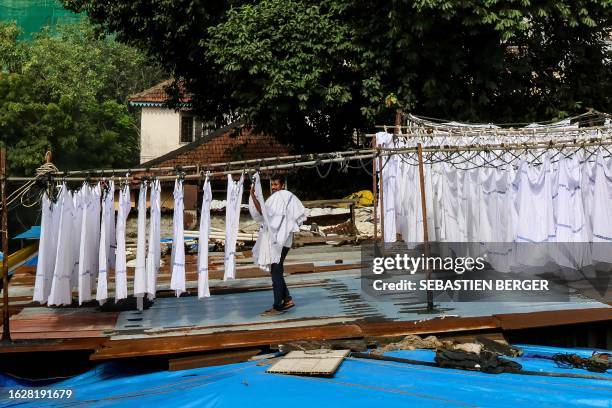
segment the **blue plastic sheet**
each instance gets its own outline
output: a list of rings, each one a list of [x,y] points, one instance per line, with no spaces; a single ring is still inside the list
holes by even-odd
[[[72,389],[75,395],[69,400],[10,400],[6,398],[8,388],[32,387],[32,383],[15,380],[7,376],[0,376],[2,391],[1,406],[16,407],[78,406],[105,407],[165,406],[182,407],[267,407],[271,406],[306,407],[340,407],[350,403],[350,407],[385,407],[428,406],[542,407],[577,406],[610,407],[612,403],[612,382],[592,379],[560,378],[511,374],[490,374],[382,361],[347,358],[332,378],[303,377],[265,373],[267,366],[258,366],[256,362],[251,362],[173,372],[146,372],[130,370],[126,363],[104,363],[87,373],[40,388]],[[526,355],[516,359],[528,370],[588,374],[612,378],[611,374],[590,373],[583,370],[557,368],[554,362],[537,356],[550,356],[558,352],[575,352],[586,357],[592,355],[590,350],[562,349],[546,347],[523,346]],[[433,352],[428,350],[394,352],[389,355],[425,361],[433,361]]]
[[[32,226],[31,228],[12,238],[13,239],[40,239],[41,227],[39,226]]]

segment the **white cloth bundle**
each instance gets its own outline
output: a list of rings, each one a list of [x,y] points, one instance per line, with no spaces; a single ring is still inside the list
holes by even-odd
[[[279,263],[283,246],[291,246],[292,234],[299,231],[299,227],[306,219],[305,210],[300,200],[293,194],[286,190],[276,191],[264,202],[259,176],[257,173],[254,178],[255,188],[255,194],[260,204],[263,214],[258,212],[251,197],[249,197],[249,210],[253,218],[262,224],[257,241],[253,249],[253,257],[256,263],[261,269],[269,270],[272,263]]]
[[[201,215],[199,227],[198,252],[198,298],[210,297],[208,262],[208,245],[210,226],[210,207],[212,200],[212,194],[209,177],[206,177],[203,187],[203,198],[201,210]]]
[[[126,224],[129,213],[131,209],[129,185],[126,184],[121,187],[119,193],[119,203],[116,226],[116,242],[117,246],[115,268],[115,292],[116,290],[115,302],[121,299],[127,298],[128,291],[127,287],[126,254]]]
[[[225,266],[224,271],[224,280],[235,279],[235,254],[239,225],[239,221],[243,189],[244,175],[241,175],[238,181],[234,182],[231,175],[228,175],[227,195],[226,206],[225,244],[224,253]]]
[[[171,279],[170,288],[174,290],[177,297],[186,291],[185,280],[185,258],[184,237],[183,214],[184,207],[183,198],[183,184],[182,180],[178,179],[175,181],[174,192],[173,234],[171,261]]]
[[[161,250],[160,246],[161,212],[161,185],[159,180],[155,180],[151,183],[150,204],[150,212],[149,231],[148,250],[146,262],[147,297],[151,299],[155,298],[157,277],[160,266]]]

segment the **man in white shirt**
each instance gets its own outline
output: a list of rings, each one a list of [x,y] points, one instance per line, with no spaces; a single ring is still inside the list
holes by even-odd
[[[293,232],[297,230],[305,218],[302,205],[298,198],[291,193],[285,190],[285,180],[283,176],[273,175],[271,179],[271,197],[264,203],[266,211],[265,221],[270,225],[263,226],[268,229],[265,234],[268,243],[274,252],[275,245],[280,251],[280,259],[276,262],[271,263],[269,269],[271,274],[274,297],[273,307],[262,314],[267,315],[272,315],[281,313],[295,306],[294,302],[288,290],[284,277],[284,260],[292,245]],[[256,194],[256,183],[252,183],[250,194],[250,202],[254,207],[259,216],[263,215],[262,206]],[[265,261],[259,265],[265,267]],[[282,242],[282,250],[278,243]]]

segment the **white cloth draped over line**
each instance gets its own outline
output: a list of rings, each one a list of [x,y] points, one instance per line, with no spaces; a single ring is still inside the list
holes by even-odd
[[[82,186],[83,212],[81,222],[81,239],[79,251],[78,289],[79,299],[79,304],[92,300],[92,291],[96,284],[96,278],[98,275],[100,227],[100,212],[101,208],[100,201],[101,192],[99,183],[93,186],[86,184]]]
[[[160,220],[161,216],[161,185],[159,180],[155,180],[151,183],[150,202],[150,210],[149,231],[148,250],[146,262],[147,295],[149,299],[155,298],[157,277],[159,271],[161,254],[160,242],[161,224]]]
[[[72,303],[70,280],[73,266],[74,253],[74,246],[72,241],[73,233],[75,209],[72,195],[64,182],[61,188],[58,200],[59,209],[61,212],[59,220],[57,247],[52,283],[48,300],[48,305],[68,305]]]
[[[212,199],[212,192],[209,178],[207,176],[203,186],[203,198],[201,210],[201,215],[199,227],[198,250],[198,298],[210,297],[208,262],[208,246],[210,226],[210,207]]]
[[[136,297],[143,297],[147,290],[146,285],[146,215],[147,210],[146,206],[147,200],[148,183],[145,179],[140,185],[138,203],[137,236],[136,261],[135,266],[134,285],[133,292]]]
[[[186,291],[185,280],[185,259],[184,236],[183,213],[184,208],[183,197],[183,181],[179,179],[175,180],[174,193],[173,233],[171,261],[171,281],[170,288],[174,290],[177,297]]]
[[[115,274],[115,301],[126,298],[128,294],[126,264],[126,224],[131,208],[129,185],[126,184],[121,186],[119,192],[119,202],[116,225],[116,243],[117,247],[116,251]]]
[[[42,197],[41,212],[42,210],[41,221],[41,227],[37,265],[33,300],[43,304],[47,302],[51,288],[52,283],[57,249],[58,227],[58,216],[60,213],[60,209],[58,205],[49,199],[47,192],[45,192]]]
[[[114,185],[114,181],[109,180],[107,189],[102,194],[102,213],[100,227],[100,238],[98,264],[98,277],[96,299],[102,305],[108,297],[108,275],[111,264],[110,260],[113,259],[112,264],[113,266],[115,254],[113,248],[115,246],[114,242],[115,234]]]
[[[225,238],[224,259],[225,263],[224,274],[224,280],[235,279],[235,254],[240,214],[243,189],[244,176],[242,173],[238,181],[234,182],[231,175],[227,175],[228,182],[227,187],[226,213],[225,226]]]

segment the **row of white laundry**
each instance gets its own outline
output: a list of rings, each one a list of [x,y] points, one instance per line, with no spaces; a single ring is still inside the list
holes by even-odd
[[[458,166],[450,163],[454,158],[449,156],[447,161],[425,164],[425,192],[429,240],[433,241],[487,243],[516,242],[539,243],[545,242],[570,243],[591,242],[612,243],[612,159],[604,148],[599,148],[594,152],[577,151],[569,155],[559,154],[554,157],[544,150],[518,153],[496,152],[492,161],[479,156],[472,159],[469,165]],[[423,242],[423,224],[418,167],[409,160],[404,160],[400,154],[391,155],[382,172],[383,182],[384,242],[395,242],[398,232],[404,242],[415,243]],[[583,259],[577,262],[583,265],[593,261],[611,262],[612,255],[599,249],[592,260]],[[515,160],[520,155],[517,167],[506,164]],[[384,144],[388,137],[380,134],[379,143]],[[534,163],[533,157],[539,157],[539,163]],[[454,156],[455,161],[461,161],[459,156]]]
[[[68,305],[72,303],[72,292],[77,290],[79,304],[95,299],[102,304],[109,298],[108,287],[108,274],[113,270],[115,274],[115,301],[126,298],[128,294],[126,266],[126,222],[131,209],[129,185],[120,185],[118,208],[115,220],[115,186],[112,179],[92,186],[86,183],[74,193],[65,184],[61,185],[57,200],[53,201],[45,194],[42,199],[41,232],[33,300],[47,305]],[[137,299],[147,296],[150,300],[156,296],[157,278],[160,267],[161,249],[160,245],[161,185],[157,179],[140,183],[137,210],[137,240],[133,294]],[[170,268],[171,272],[170,288],[179,296],[185,291],[185,258],[183,216],[183,181],[177,178],[174,187],[173,237]],[[236,182],[228,174],[228,184],[226,214],[225,279],[233,279],[235,275],[235,264],[234,260],[244,176]],[[203,198],[199,228],[198,271],[198,296],[202,298],[210,296],[208,280],[208,242],[210,227],[210,206],[212,199],[210,180],[206,178],[203,189]],[[147,220],[147,198],[149,194],[150,212]]]

